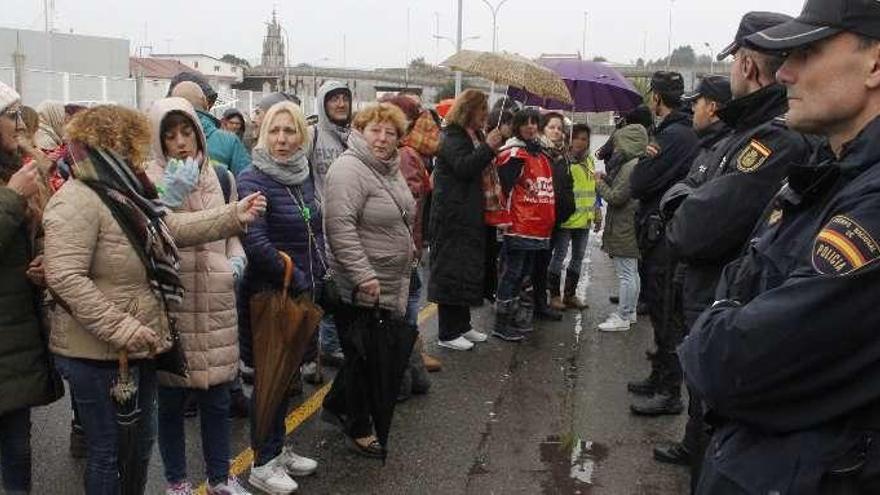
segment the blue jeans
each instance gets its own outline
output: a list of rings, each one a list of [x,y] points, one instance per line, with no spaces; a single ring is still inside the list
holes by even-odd
[[[562,267],[570,245],[571,247],[571,257],[566,271],[580,275],[580,273],[589,237],[589,227],[584,229],[557,229],[554,233],[552,241],[552,246],[553,252],[549,268],[549,273],[553,274],[560,275],[562,271]]]
[[[79,412],[87,443],[87,460],[85,474],[85,494],[90,495],[116,495],[119,491],[117,411],[117,407],[109,391],[118,377],[118,369],[114,362],[102,362],[57,356],[56,359],[66,370]],[[138,388],[137,400],[141,413],[138,424],[139,456],[143,473],[147,472],[157,429],[157,385],[155,363],[150,360],[145,360],[138,363],[132,363],[130,371]]]
[[[3,486],[7,494],[16,495],[29,493],[31,486],[31,448],[30,444],[31,434],[30,408],[23,408],[0,415],[0,465],[2,465],[2,472]]]
[[[175,483],[187,480],[186,449],[184,423],[184,406],[187,393],[193,394],[199,405],[200,428],[203,456],[205,461],[208,479],[211,485],[227,483],[229,471],[231,421],[229,417],[230,399],[230,384],[226,383],[213,386],[206,390],[169,387],[160,386],[158,392],[159,410],[158,414],[159,436],[159,445],[164,467],[166,482]]]
[[[618,314],[624,319],[631,318],[636,311],[640,289],[640,279],[638,267],[638,259],[634,258],[629,258],[615,257],[613,260],[619,283],[619,307]]]
[[[405,320],[415,327],[418,327],[419,304],[422,290],[422,284],[418,269],[413,269],[411,276],[407,307],[405,316]]]
[[[511,249],[506,241],[502,247],[501,264],[497,294],[497,301],[504,302],[512,300],[519,296],[525,278],[532,273],[533,263],[537,251],[512,248]]]
[[[320,323],[319,330],[320,351],[323,353],[331,354],[342,350],[335,322],[332,316],[325,316]]]
[[[264,465],[282,453],[286,434],[286,428],[285,421],[290,404],[290,400],[286,393],[275,413],[275,417],[264,442],[260,445],[256,437],[256,426],[255,422],[256,414],[256,406],[255,399],[257,394],[256,391],[252,393],[251,404],[250,424],[251,446],[254,452],[254,466],[260,466]]]

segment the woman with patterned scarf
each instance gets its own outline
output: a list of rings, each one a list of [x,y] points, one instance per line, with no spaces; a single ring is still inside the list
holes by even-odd
[[[177,334],[174,321],[167,311],[180,303],[183,295],[177,247],[200,244],[236,235],[265,211],[265,198],[257,193],[238,202],[195,213],[170,213],[159,201],[157,190],[146,176],[143,169],[150,143],[149,125],[142,114],[119,106],[103,105],[82,112],[69,124],[71,179],[50,201],[44,214],[46,280],[57,304],[52,314],[50,348],[68,376],[83,421],[88,449],[84,491],[89,495],[117,494],[119,487],[116,405],[109,392],[118,376],[117,361],[122,353],[127,353],[140,409],[137,455],[141,460],[141,473],[146,473],[156,433],[157,358],[171,349]],[[146,480],[138,479],[142,491]]]

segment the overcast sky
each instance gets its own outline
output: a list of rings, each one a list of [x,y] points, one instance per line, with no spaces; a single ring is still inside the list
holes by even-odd
[[[155,53],[204,53],[217,56],[230,52],[249,59],[259,59],[265,27],[274,5],[293,46],[289,55],[292,64],[316,62],[320,65],[361,67],[402,66],[408,58],[423,56],[432,63],[454,52],[451,42],[433,40],[438,15],[440,34],[454,39],[457,0],[214,0],[208,1],[160,0],[48,0],[55,3],[54,25],[57,31],[127,38],[134,52],[140,45],[152,45]],[[650,0],[507,0],[498,14],[498,48],[532,57],[545,53],[574,53],[581,49],[584,30],[584,12],[587,12],[587,56],[601,55],[615,62],[629,62],[643,56],[654,59],[666,56],[670,5],[673,13],[672,46],[691,44],[698,53],[709,53],[708,42],[715,53],[732,40],[741,15],[749,10],[772,10],[797,16],[804,0]],[[465,43],[466,48],[491,50],[491,15],[483,0],[464,0],[464,36],[480,36]],[[43,0],[2,0],[5,5],[0,26],[43,30]],[[500,0],[487,0],[495,6]]]

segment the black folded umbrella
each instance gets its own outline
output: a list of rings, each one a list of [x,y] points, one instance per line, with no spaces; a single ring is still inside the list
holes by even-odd
[[[417,328],[401,318],[393,316],[389,311],[377,309],[373,311],[365,311],[353,321],[349,330],[356,355],[345,358],[355,360],[368,385],[370,413],[376,436],[383,449],[383,461],[386,454],[391,424],[404,372],[417,337]]]
[[[121,351],[119,357],[119,374],[110,391],[116,405],[116,414],[118,441],[117,453],[118,467],[120,478],[120,495],[143,495],[145,487],[146,475],[146,465],[142,461],[140,437],[142,433],[140,429],[142,411],[140,407],[138,384],[129,370],[127,352]]]

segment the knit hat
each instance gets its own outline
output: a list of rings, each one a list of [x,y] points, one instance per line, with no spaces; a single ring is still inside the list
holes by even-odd
[[[0,112],[5,111],[8,107],[17,102],[20,101],[20,95],[13,89],[2,82],[0,82]]]
[[[196,110],[206,110],[205,106],[207,102],[205,95],[197,83],[190,81],[183,81],[176,85],[173,90],[171,96],[181,97],[191,103]]]

